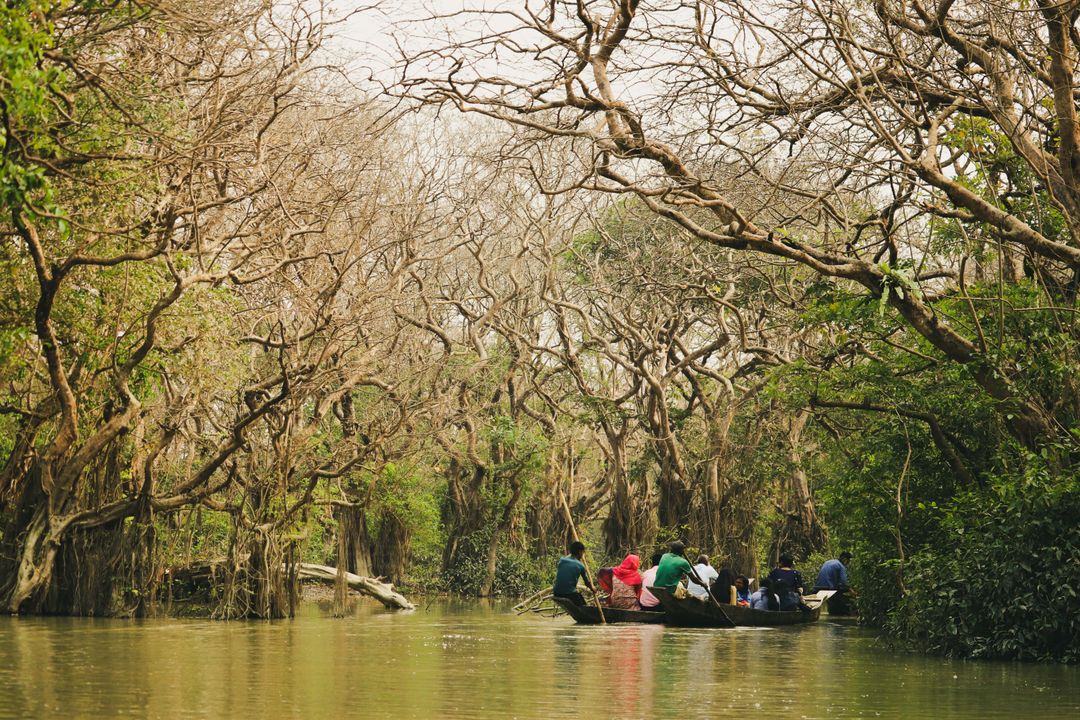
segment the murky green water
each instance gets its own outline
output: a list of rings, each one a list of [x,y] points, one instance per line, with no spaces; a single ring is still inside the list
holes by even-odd
[[[1080,717],[1080,668],[953,661],[892,653],[880,647],[870,632],[826,619],[813,626],[785,629],[698,630],[645,626],[581,627],[564,618],[514,617],[506,606],[440,601],[412,614],[394,614],[364,605],[354,617],[333,620],[311,605],[302,617],[290,622],[113,621],[58,618],[34,619],[0,618],[0,718],[337,718],[501,718],[616,717],[957,718]]]

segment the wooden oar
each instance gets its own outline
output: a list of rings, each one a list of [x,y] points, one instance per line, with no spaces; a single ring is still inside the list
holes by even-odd
[[[574,542],[580,541],[565,495],[560,486],[559,493],[559,498],[564,509],[567,521],[570,527],[571,534]],[[601,624],[607,624],[598,593],[594,584],[593,591],[594,601],[599,614]],[[593,577],[583,554],[582,559],[586,574],[591,579]]]

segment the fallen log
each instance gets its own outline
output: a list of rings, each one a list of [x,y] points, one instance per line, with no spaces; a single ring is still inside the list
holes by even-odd
[[[539,601],[547,599],[551,596],[552,588],[547,586],[537,591],[524,600],[515,605],[512,609],[520,614]]]
[[[387,608],[412,610],[416,607],[403,596],[395,591],[392,584],[382,582],[376,579],[345,572],[345,579],[350,588],[374,598],[383,604]],[[334,567],[309,563],[298,563],[297,568],[298,577],[303,580],[315,580],[333,584],[337,581],[338,570]]]
[[[363,594],[373,597],[388,608],[412,610],[416,607],[400,594],[394,591],[393,585],[376,579],[349,573],[345,573],[345,579],[349,587]],[[197,563],[187,566],[170,568],[164,572],[171,580],[179,581],[194,587],[210,587],[215,583],[215,579],[226,561],[224,558]],[[331,566],[308,563],[300,563],[297,567],[297,576],[303,580],[311,580],[333,584],[337,581],[337,569]]]

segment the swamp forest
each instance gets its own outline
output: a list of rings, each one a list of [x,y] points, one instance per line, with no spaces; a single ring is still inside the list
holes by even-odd
[[[722,566],[759,578],[788,553],[808,575],[846,549],[862,622],[895,647],[941,657],[1078,662],[1080,650],[1080,0],[526,0],[364,4],[313,0],[11,0],[0,5],[0,597],[4,615],[146,618],[185,614],[214,620],[299,618],[302,580],[328,580],[335,614],[346,616],[350,585],[402,608],[437,596],[521,598],[551,585],[557,560],[579,536],[597,568],[678,540]],[[28,633],[43,619],[21,617],[5,627]],[[290,632],[270,622],[248,638]]]

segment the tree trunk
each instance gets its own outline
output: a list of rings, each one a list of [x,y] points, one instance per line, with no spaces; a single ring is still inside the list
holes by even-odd
[[[482,529],[484,522],[484,517],[480,492],[487,476],[486,468],[481,466],[473,467],[460,464],[455,458],[451,458],[447,474],[448,485],[446,502],[442,511],[443,523],[448,527],[447,542],[443,552],[442,569],[444,573],[455,566],[461,542],[466,538]]]
[[[685,465],[682,458],[682,451],[668,411],[666,391],[657,378],[639,365],[640,370],[647,381],[647,393],[645,405],[645,415],[658,467],[657,488],[659,492],[658,519],[661,527],[679,534],[689,525],[691,518],[691,506],[694,494],[693,489],[688,483]]]
[[[127,581],[131,576],[135,558],[129,553],[125,553],[125,530],[123,521],[119,520],[89,529],[81,529],[68,532],[58,551],[54,571],[45,598],[37,611],[47,614],[105,617],[116,614],[125,607],[132,609],[138,605],[139,589]],[[115,596],[118,580],[122,597]]]
[[[788,420],[787,429],[788,458],[790,465],[789,473],[782,482],[780,489],[781,496],[778,504],[782,511],[782,518],[773,540],[770,556],[774,561],[782,553],[790,554],[796,560],[808,557],[813,552],[824,549],[827,545],[827,532],[817,514],[806,474],[802,466],[803,445],[802,434],[811,415],[807,409],[800,409],[795,416]]]
[[[247,576],[253,598],[253,604],[247,612],[247,616],[263,619],[273,619],[288,617],[289,594],[285,578],[283,555],[276,540],[269,534],[256,531],[247,570]]]
[[[338,545],[337,565],[344,568],[348,572],[363,576],[373,576],[372,542],[368,529],[366,511],[362,506],[337,507],[334,514],[337,521],[337,531],[342,541]]]
[[[58,544],[53,540],[47,501],[42,500],[31,512],[24,523],[11,529],[18,537],[18,541],[12,543],[16,551],[14,558],[11,588],[4,599],[8,611],[13,614],[25,611],[36,612],[44,597],[53,573]]]
[[[605,469],[610,490],[609,513],[603,524],[606,553],[616,555],[641,546],[649,540],[648,536],[653,530],[650,522],[642,522],[646,514],[631,486],[627,461],[626,441],[629,423],[624,419],[618,431],[608,422],[603,423],[604,437],[606,441],[604,449],[606,458]]]
[[[492,530],[487,549],[485,578],[478,593],[480,597],[491,597],[494,593],[497,564],[497,551],[501,537],[509,532],[513,519],[514,512],[522,494],[523,484],[520,478],[521,470],[514,472],[508,481],[511,486],[511,496],[503,509],[499,522]]]
[[[390,580],[398,584],[404,576],[411,540],[411,533],[409,529],[398,517],[395,513],[389,510],[383,510],[380,520],[378,539],[374,546],[373,559],[373,567],[376,575]]]
[[[757,515],[759,494],[752,485],[742,480],[735,472],[729,433],[741,403],[742,399],[737,402],[733,400],[722,413],[715,412],[713,400],[706,403],[706,418],[709,443],[709,455],[705,470],[704,490],[698,522],[693,525],[700,528],[700,548],[717,556],[714,564],[719,563],[752,578],[757,574],[757,562],[754,550],[754,529]],[[760,437],[760,433],[750,433],[747,446],[741,452],[752,452],[756,445],[755,438]]]

